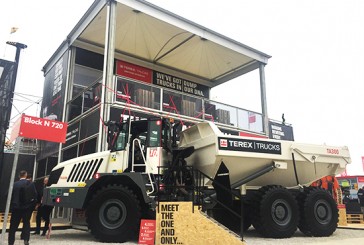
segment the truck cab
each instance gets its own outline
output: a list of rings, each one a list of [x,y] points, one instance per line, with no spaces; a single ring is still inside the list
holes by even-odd
[[[157,190],[155,180],[158,176],[160,167],[168,165],[172,159],[172,145],[175,145],[176,134],[172,137],[172,125],[168,119],[152,118],[144,120],[127,120],[123,122],[106,122],[108,132],[107,136],[108,150],[87,155],[66,161],[57,165],[51,172],[48,185],[44,192],[45,204],[63,208],[72,208],[74,212],[73,223],[86,225],[98,240],[107,242],[116,241],[120,242],[128,240],[134,233],[138,229],[140,218],[145,217],[153,207],[153,201]]]

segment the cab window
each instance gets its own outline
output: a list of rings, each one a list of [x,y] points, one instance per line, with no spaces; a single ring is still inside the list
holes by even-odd
[[[126,142],[128,137],[127,136],[128,132],[127,128],[127,124],[125,122],[122,126],[122,128],[116,142],[115,146],[115,150],[118,151],[125,150],[126,146]]]
[[[162,124],[161,120],[157,120],[155,121],[150,121],[149,124],[149,129],[148,146],[151,147],[160,147],[161,145],[161,124]]]

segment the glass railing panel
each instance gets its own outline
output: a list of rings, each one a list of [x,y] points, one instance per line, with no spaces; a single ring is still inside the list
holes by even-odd
[[[116,88],[115,101],[127,103],[131,105],[139,106],[143,108],[160,109],[160,89],[153,87],[149,85],[130,81],[122,78],[118,78],[117,81]]]
[[[83,97],[84,100],[83,105],[83,113],[87,111],[100,103],[101,95],[101,83],[96,83],[91,87],[85,91],[84,90]]]
[[[182,104],[182,94],[180,93],[176,93],[171,91],[165,90],[163,90],[162,99],[163,99],[162,104],[162,111],[179,115],[181,114]]]
[[[181,113],[179,114],[186,116],[197,118],[202,118],[203,114],[202,105],[202,99],[185,95],[182,95],[181,106]]]
[[[70,121],[80,115],[81,115],[82,111],[82,100],[83,94],[80,94],[70,102],[69,103],[69,112],[68,121]]]
[[[263,133],[263,119],[261,114],[245,110],[241,109],[238,109],[238,128],[245,130],[247,130],[259,133]]]
[[[227,105],[212,101],[205,101],[204,105],[205,111],[205,119],[230,126],[237,127],[237,108],[232,106]]]

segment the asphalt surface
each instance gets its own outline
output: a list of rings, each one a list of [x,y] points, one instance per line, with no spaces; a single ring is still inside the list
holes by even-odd
[[[284,239],[274,239],[262,238],[252,229],[246,232],[244,237],[247,245],[254,245],[258,244],[260,245],[295,244],[313,244],[342,245],[346,244],[359,245],[364,244],[364,230],[344,229],[338,229],[332,236],[321,238],[308,237],[297,231],[294,236],[295,237]],[[53,230],[49,239],[38,235],[32,235],[31,237],[30,244],[35,245],[60,245],[64,244],[71,245],[94,244],[101,244],[94,239],[90,233],[72,229],[68,229],[64,230]],[[20,232],[17,232],[15,245],[22,245],[23,241],[19,240]],[[137,241],[132,242],[122,243],[125,245],[138,244]],[[6,241],[3,245],[7,244],[7,233],[6,236]],[[120,243],[107,243],[110,245]],[[223,240],[220,243],[226,245]]]

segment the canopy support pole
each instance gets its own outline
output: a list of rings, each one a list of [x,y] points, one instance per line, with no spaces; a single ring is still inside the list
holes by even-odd
[[[263,131],[269,138],[269,122],[267,106],[266,92],[265,75],[265,68],[264,70],[265,64],[261,63],[260,62],[259,71],[260,80],[261,98],[262,115],[263,119]]]

